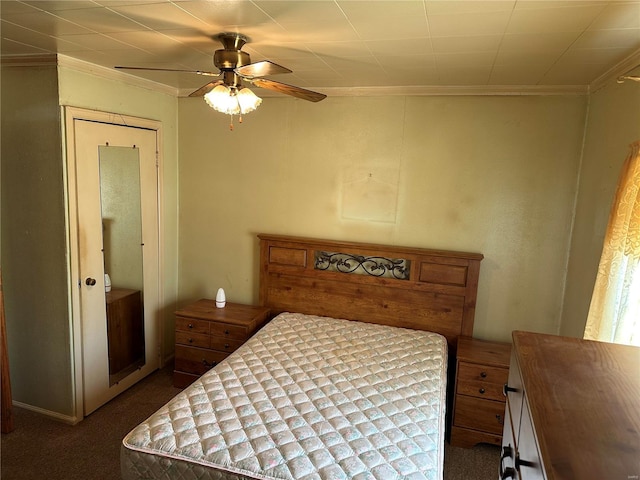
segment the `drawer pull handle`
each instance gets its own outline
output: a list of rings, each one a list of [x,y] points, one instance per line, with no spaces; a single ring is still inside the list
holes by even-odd
[[[507,458],[512,458],[512,450],[511,446],[504,446],[503,449],[503,453],[501,457],[500,466],[500,472],[499,470],[501,480],[505,480],[510,478],[515,479],[516,472],[514,468],[510,467],[504,467],[504,460]]]
[[[229,333],[229,330],[225,330],[224,333],[226,335],[230,334]]]
[[[509,392],[515,392],[519,391],[515,388],[511,387],[509,387],[508,384],[504,384],[503,387],[503,395],[506,397]]]
[[[214,367],[218,363],[215,361],[211,362],[207,362],[207,360],[205,359],[203,359],[202,362],[205,367],[209,369]]]
[[[502,464],[501,463],[500,470],[500,478],[501,480],[505,480],[510,478],[515,479],[515,476],[516,472],[514,468],[510,467],[503,468]]]
[[[487,373],[483,371],[480,374],[481,378],[485,378],[487,377]]]
[[[501,414],[496,414],[496,418],[497,420],[500,425],[504,425],[504,420]]]
[[[516,467],[519,469],[520,466],[531,467],[535,467],[535,463],[533,462],[522,460],[520,459],[519,455],[517,455],[515,461]]]
[[[229,349],[230,347],[230,345],[229,344],[225,344],[224,347],[225,349]]]
[[[192,329],[193,328],[193,324],[191,323],[189,323],[188,326],[189,329]]]
[[[479,391],[480,394],[484,394],[485,393],[485,389],[484,388],[480,388]]]
[[[194,339],[193,341],[193,338],[189,338],[188,341],[189,343],[193,343]]]
[[[505,459],[506,458],[512,458],[513,454],[513,450],[511,446],[509,444],[508,446],[504,446],[503,449],[501,459],[501,461]]]

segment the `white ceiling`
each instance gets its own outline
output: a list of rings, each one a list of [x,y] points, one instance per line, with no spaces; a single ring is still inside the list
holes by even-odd
[[[339,88],[366,87],[434,87],[501,88],[510,90],[586,88],[604,75],[640,64],[640,1],[452,0],[387,0],[375,1],[329,0],[279,1],[265,0],[109,0],[31,1],[1,0],[0,9],[1,54],[4,60],[12,56],[58,54],[109,68],[119,65],[213,71],[212,53],[222,46],[210,37],[221,32],[241,32],[252,39],[244,48],[254,62],[265,58],[292,69],[294,73],[271,77],[275,80],[324,92]],[[186,95],[209,81],[192,73],[136,72],[131,73],[171,87]]]

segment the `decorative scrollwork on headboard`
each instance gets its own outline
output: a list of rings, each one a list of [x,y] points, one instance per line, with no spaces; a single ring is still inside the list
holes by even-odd
[[[409,280],[411,261],[406,259],[397,259],[375,256],[366,256],[337,252],[315,251],[315,262],[314,269],[319,270],[325,270],[345,273],[364,274],[377,277],[390,278],[394,278],[400,280]]]

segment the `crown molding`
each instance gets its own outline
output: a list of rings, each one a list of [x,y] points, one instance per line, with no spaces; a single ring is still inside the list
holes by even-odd
[[[16,56],[6,55],[0,56],[0,64],[4,67],[26,67],[49,66],[56,66],[68,68],[73,70],[111,80],[124,82],[130,85],[139,87],[176,97],[179,93],[177,88],[158,83],[153,81],[128,74],[118,70],[98,65],[61,54],[38,54],[36,55],[22,55]]]
[[[640,50],[600,77],[590,85],[535,85],[515,86],[511,85],[457,86],[381,86],[359,87],[304,87],[319,91],[331,97],[415,96],[519,96],[586,95],[598,89],[611,79],[629,71],[640,63]],[[109,79],[124,82],[128,84],[178,97],[188,97],[194,89],[179,89],[145,79],[114,69],[101,66],[63,55],[35,55],[15,57],[2,57],[2,66],[30,66],[57,65]],[[259,97],[278,97],[285,98],[282,94],[263,89],[257,89]]]
[[[312,90],[321,92],[330,97],[414,96],[538,96],[561,95],[586,95],[589,91],[587,85],[559,85],[541,86],[535,85],[527,86],[497,85],[495,86],[382,86],[360,87],[304,87]],[[279,97],[284,98],[282,94],[261,89],[253,90],[261,97]],[[187,97],[193,90],[180,89],[178,97]]]
[[[618,77],[629,73],[634,69],[640,66],[640,49],[627,57],[604,73],[594,80],[589,86],[589,92],[593,93],[600,89],[613,80],[617,80]]]
[[[350,88],[334,87],[322,89],[322,93],[332,96],[534,96],[557,95],[584,95],[588,93],[587,87],[580,85],[541,86],[537,85],[516,86],[510,85],[483,85],[479,86],[465,85],[458,86],[435,86],[355,87]]]
[[[102,66],[64,55],[58,55],[58,65],[64,67],[77,71],[90,74],[111,80],[121,81],[133,86],[144,88],[149,90],[174,96],[178,96],[178,89],[146,79],[132,75],[126,73],[115,69]]]
[[[56,54],[37,54],[33,55],[2,55],[0,58],[0,64],[4,67],[22,67],[45,66],[56,66],[58,63]]]

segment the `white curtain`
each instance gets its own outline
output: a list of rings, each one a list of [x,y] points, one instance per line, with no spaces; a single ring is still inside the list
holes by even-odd
[[[586,339],[640,346],[640,157],[640,142],[636,142],[631,145],[631,151],[624,164],[620,177],[605,236],[604,244],[584,335]]]

